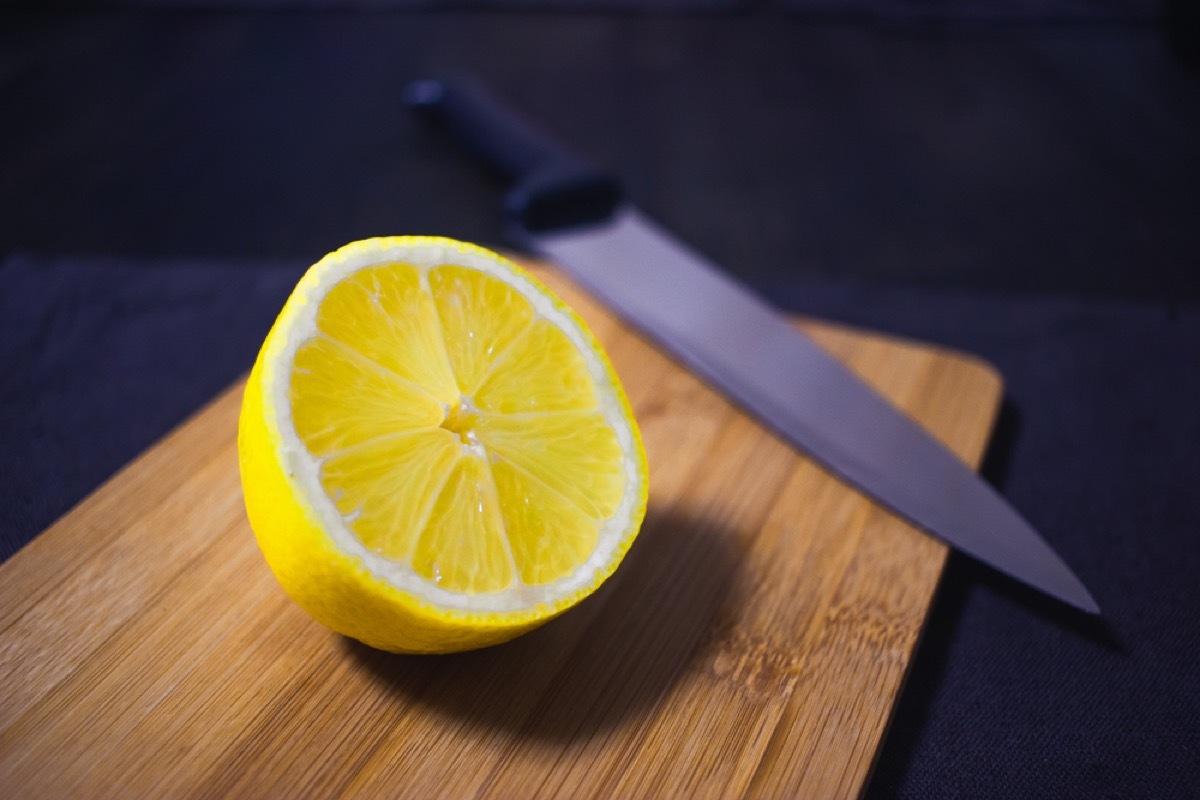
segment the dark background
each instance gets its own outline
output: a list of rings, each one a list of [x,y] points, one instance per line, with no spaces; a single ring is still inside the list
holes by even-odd
[[[953,557],[868,795],[875,797],[1189,797],[1200,787],[1200,604],[1195,586],[1200,569],[1200,468],[1200,77],[1194,4],[1125,0],[780,0],[582,0],[568,4],[521,0],[468,3],[165,2],[9,7],[0,12],[0,501],[0,556],[7,556],[248,367],[257,343],[303,268],[353,238],[427,232],[502,246],[501,186],[403,109],[400,94],[413,79],[471,72],[593,159],[620,171],[639,206],[784,307],[967,349],[993,361],[1006,377],[1006,401],[984,471],[1078,572],[1106,612],[1102,622],[1076,615],[962,558]]]

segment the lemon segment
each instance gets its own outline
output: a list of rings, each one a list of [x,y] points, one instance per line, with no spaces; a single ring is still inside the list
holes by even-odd
[[[361,270],[333,287],[321,303],[316,323],[321,332],[425,391],[441,403],[450,403],[459,395],[446,355],[437,312],[431,296],[421,288],[421,273],[413,266],[399,263],[389,263]]]
[[[444,588],[456,592],[496,592],[512,585],[515,574],[491,474],[482,458],[472,453],[461,457],[455,465],[448,481],[433,509],[428,527],[422,533],[412,565],[418,574]]]
[[[593,519],[605,519],[615,514],[624,494],[627,477],[622,467],[622,446],[612,428],[600,412],[569,412],[554,414],[535,414],[515,416],[487,415],[481,417],[476,434],[486,448],[500,458],[511,463],[570,501]]]
[[[339,342],[319,336],[304,342],[296,353],[290,383],[291,410],[296,432],[311,453],[321,455],[356,445],[383,435],[438,425],[444,415],[444,407],[422,389],[362,356],[354,349]]]
[[[427,519],[461,453],[461,446],[453,434],[438,427],[381,437],[327,457],[320,465],[320,483],[356,537],[368,550],[393,561],[404,562],[412,558],[423,524],[419,521]],[[405,524],[406,520],[416,520],[417,524]]]
[[[578,505],[508,462],[498,459],[491,466],[514,561],[521,581],[530,585],[545,584],[566,576],[597,547],[599,522],[581,510]]]
[[[450,265],[430,269],[428,279],[442,329],[448,358],[460,392],[464,395],[471,396],[505,350],[533,321],[535,313],[531,303],[512,287],[472,269]]]
[[[505,414],[590,409],[596,408],[597,402],[593,375],[578,348],[561,329],[549,320],[539,319],[526,328],[497,362],[474,394],[474,403],[481,411]]]

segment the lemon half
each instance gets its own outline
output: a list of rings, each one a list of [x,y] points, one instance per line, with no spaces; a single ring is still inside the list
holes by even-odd
[[[600,344],[576,315],[546,287],[509,260],[477,246],[436,237],[391,237],[354,242],[323,258],[303,276],[267,336],[247,383],[237,439],[247,515],[266,560],[286,592],[319,623],[374,647],[397,652],[450,652],[500,643],[549,620],[588,596],[615,570],[637,534],[646,506],[648,473],[642,440],[625,394]]]

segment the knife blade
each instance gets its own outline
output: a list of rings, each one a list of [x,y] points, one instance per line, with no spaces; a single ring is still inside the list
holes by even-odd
[[[958,550],[1049,595],[1089,613],[1099,614],[1099,607],[1086,588],[1041,536],[991,487],[929,433],[790,324],[784,315],[625,201],[616,176],[591,167],[500,102],[475,81],[414,82],[406,91],[406,102],[446,128],[456,139],[513,183],[504,203],[515,242],[553,261],[617,313],[791,444],[875,501]]]

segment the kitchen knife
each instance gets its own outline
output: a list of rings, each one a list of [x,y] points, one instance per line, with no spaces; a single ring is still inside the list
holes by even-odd
[[[1032,527],[985,482],[927,432],[796,329],[779,312],[625,202],[616,176],[594,169],[496,100],[477,81],[418,81],[406,90],[406,102],[439,124],[513,183],[504,203],[515,241],[556,263],[593,294],[789,442],[876,501],[959,550],[1050,595],[1092,614],[1100,610],[1082,583]]]

